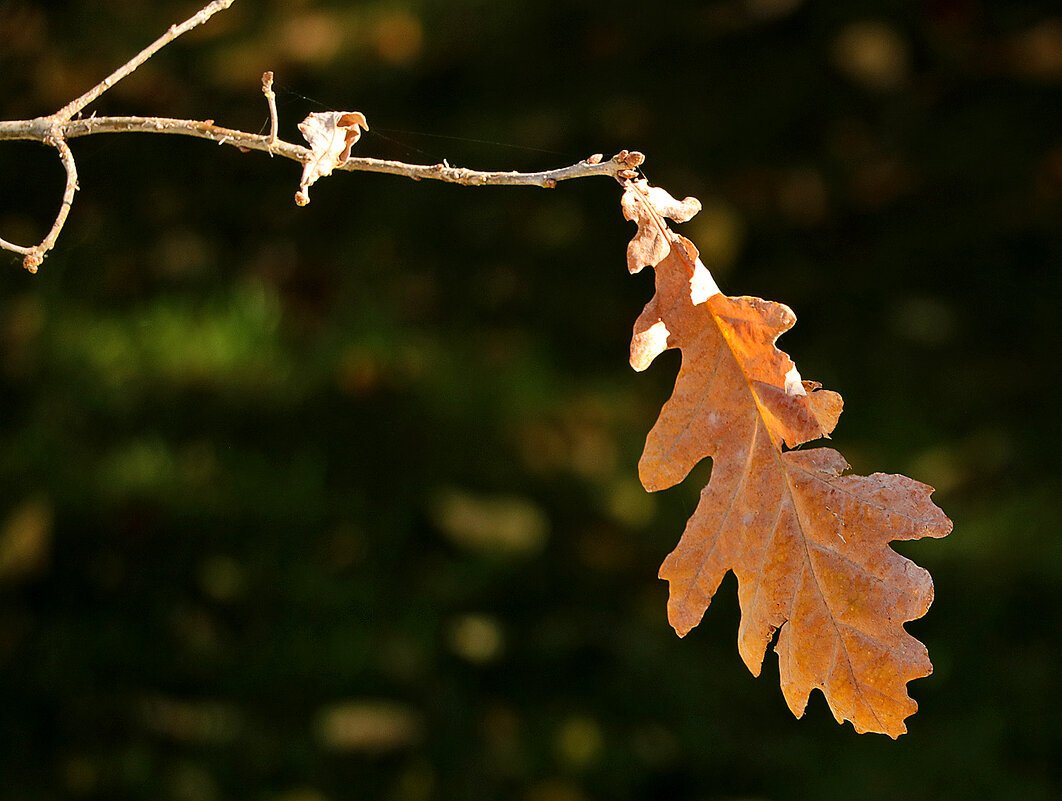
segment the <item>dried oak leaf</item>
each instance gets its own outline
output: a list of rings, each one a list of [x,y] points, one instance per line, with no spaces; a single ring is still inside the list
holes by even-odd
[[[842,410],[841,396],[801,378],[790,358],[775,347],[775,340],[796,322],[788,306],[751,297],[722,296],[691,241],[672,232],[664,218],[688,219],[695,200],[678,201],[642,180],[628,182],[622,203],[625,216],[639,225],[627,253],[631,273],[650,265],[656,269],[656,292],[634,325],[631,366],[642,371],[666,348],[680,348],[683,360],[673,393],[648,436],[638,470],[646,490],[666,489],[682,481],[701,458],[713,459],[712,475],[676,549],[665,560],[658,575],[669,582],[668,619],[681,637],[698,624],[728,569],[737,576],[741,615],[738,638],[740,655],[754,676],[760,672],[766,648],[776,634],[782,692],[793,714],[802,716],[812,689],[821,689],[837,721],[850,720],[858,732],[880,732],[896,737],[906,731],[904,720],[918,709],[905,684],[932,671],[926,647],[906,632],[902,625],[925,614],[934,597],[930,574],[887,546],[890,541],[946,536],[952,523],[930,500],[931,487],[899,475],[843,476],[848,464],[834,449],[789,450],[832,432]]]
[[[310,113],[297,127],[311,148],[305,160],[299,191],[296,195],[296,203],[303,206],[309,203],[308,189],[318,178],[330,175],[333,170],[347,161],[352,147],[360,138],[362,129],[368,130],[366,118],[361,112],[331,112]]]

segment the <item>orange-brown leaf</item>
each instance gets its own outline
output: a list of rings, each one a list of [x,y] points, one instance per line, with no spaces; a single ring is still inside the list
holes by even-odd
[[[888,547],[890,541],[946,536],[952,524],[928,498],[933,488],[899,475],[844,476],[848,464],[831,448],[796,451],[789,449],[831,433],[842,410],[841,396],[802,379],[791,359],[774,345],[777,338],[795,323],[794,313],[784,305],[750,297],[722,296],[691,242],[671,231],[663,218],[680,219],[691,198],[676,208],[673,201],[657,206],[657,198],[669,197],[639,181],[628,183],[622,210],[639,227],[628,253],[630,269],[647,265],[656,267],[656,293],[634,325],[630,363],[641,371],[664,349],[680,348],[683,358],[674,390],[649,435],[638,470],[649,491],[677,485],[706,456],[713,460],[712,475],[675,551],[664,561],[659,574],[670,583],[669,620],[681,637],[698,624],[727,570],[737,575],[742,614],[738,650],[752,673],[758,676],[766,648],[776,634],[782,692],[793,713],[801,716],[813,688],[822,690],[837,720],[850,720],[858,732],[882,732],[894,737],[906,731],[904,720],[917,709],[905,690],[907,682],[932,672],[925,647],[906,632],[902,625],[925,614],[934,596],[930,575]]]

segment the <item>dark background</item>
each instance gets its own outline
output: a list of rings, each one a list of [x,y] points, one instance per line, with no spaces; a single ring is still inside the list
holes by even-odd
[[[694,507],[707,464],[678,489],[647,497],[636,482],[637,457],[679,363],[672,352],[640,376],[626,366],[630,326],[651,293],[651,274],[628,277],[618,185],[601,178],[556,187],[475,189],[344,172],[315,185],[311,206],[296,208],[297,163],[178,137],[100,135],[72,142],[82,185],[65,231],[36,277],[0,253],[0,798],[302,801],[472,799],[575,801],[595,799],[1052,799],[1062,796],[1059,642],[1062,541],[1057,527],[1062,229],[1062,16],[1056,2],[748,0],[636,4],[467,0],[355,3],[242,0],[163,52],[90,108],[98,113],[181,115],[257,132],[268,123],[259,76],[275,70],[284,139],[310,110],[362,110],[371,124],[358,154],[493,169],[546,169],[627,147],[645,152],[649,180],[705,206],[682,231],[697,242],[724,291],[785,301],[800,318],[781,343],[803,371],[847,399],[833,442],[860,472],[902,472],[932,484],[956,528],[949,538],[899,548],[935,574],[937,599],[928,616],[907,627],[928,645],[937,671],[909,688],[922,707],[899,742],[836,725],[818,693],[799,722],[784,707],[773,652],[755,680],[737,656],[735,582],[729,577],[698,630],[680,641],[665,624],[666,585],[654,576]],[[184,2],[43,2],[0,0],[0,118],[52,113],[197,7]],[[41,238],[52,222],[64,179],[54,151],[32,143],[0,142],[0,237],[29,244]]]

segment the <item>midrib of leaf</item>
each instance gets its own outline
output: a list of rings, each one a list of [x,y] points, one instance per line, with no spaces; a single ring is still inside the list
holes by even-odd
[[[876,725],[883,729],[887,724],[878,717],[876,707],[865,697],[864,682],[860,681],[845,640],[840,631],[841,626],[833,609],[827,600],[808,546],[807,525],[787,468],[782,458],[782,454],[776,450],[774,455],[775,463],[783,473],[785,482],[786,492],[792,504],[800,535],[802,550],[803,571],[809,571],[813,579],[816,593],[827,613],[834,633],[835,648],[843,652],[844,659],[854,692],[865,707],[869,709]],[[799,592],[795,590],[786,623],[792,625],[793,611]],[[837,658],[836,649],[832,659],[831,670],[822,678],[828,682]],[[824,687],[820,689],[829,700],[828,688]],[[822,481],[821,476],[813,476],[814,480]],[[846,558],[847,564],[855,564]],[[860,572],[867,572],[860,568]]]

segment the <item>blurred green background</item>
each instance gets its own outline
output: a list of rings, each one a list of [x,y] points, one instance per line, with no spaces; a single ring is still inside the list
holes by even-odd
[[[1062,798],[1060,647],[1062,544],[1057,523],[1062,232],[1062,15],[1057,2],[733,0],[657,4],[455,0],[362,3],[245,0],[163,51],[89,110],[197,118],[256,132],[268,125],[259,76],[275,70],[283,138],[310,110],[362,110],[372,126],[358,154],[493,169],[544,169],[627,147],[645,152],[648,179],[705,206],[685,227],[726,292],[785,301],[800,319],[781,342],[805,375],[843,393],[847,406],[833,441],[859,472],[903,472],[932,484],[956,528],[948,539],[901,546],[935,575],[937,600],[926,618],[907,627],[929,646],[937,671],[909,688],[922,707],[898,742],[836,725],[818,693],[799,722],[784,707],[772,651],[754,680],[737,656],[735,582],[728,578],[698,630],[680,641],[665,624],[666,585],[654,576],[694,507],[708,464],[679,488],[649,497],[637,485],[636,460],[679,364],[673,352],[639,376],[626,365],[630,326],[651,293],[651,274],[628,277],[618,185],[598,178],[538,189],[473,189],[364,174],[338,174],[315,185],[310,207],[294,206],[298,164],[173,136],[98,136],[73,141],[82,187],[58,246],[35,277],[5,252],[0,287],[0,798],[313,801],[513,798],[517,801]],[[50,114],[197,7],[184,2],[0,0],[0,118]],[[53,152],[32,143],[0,142],[0,237],[38,242],[53,220],[64,177]]]

